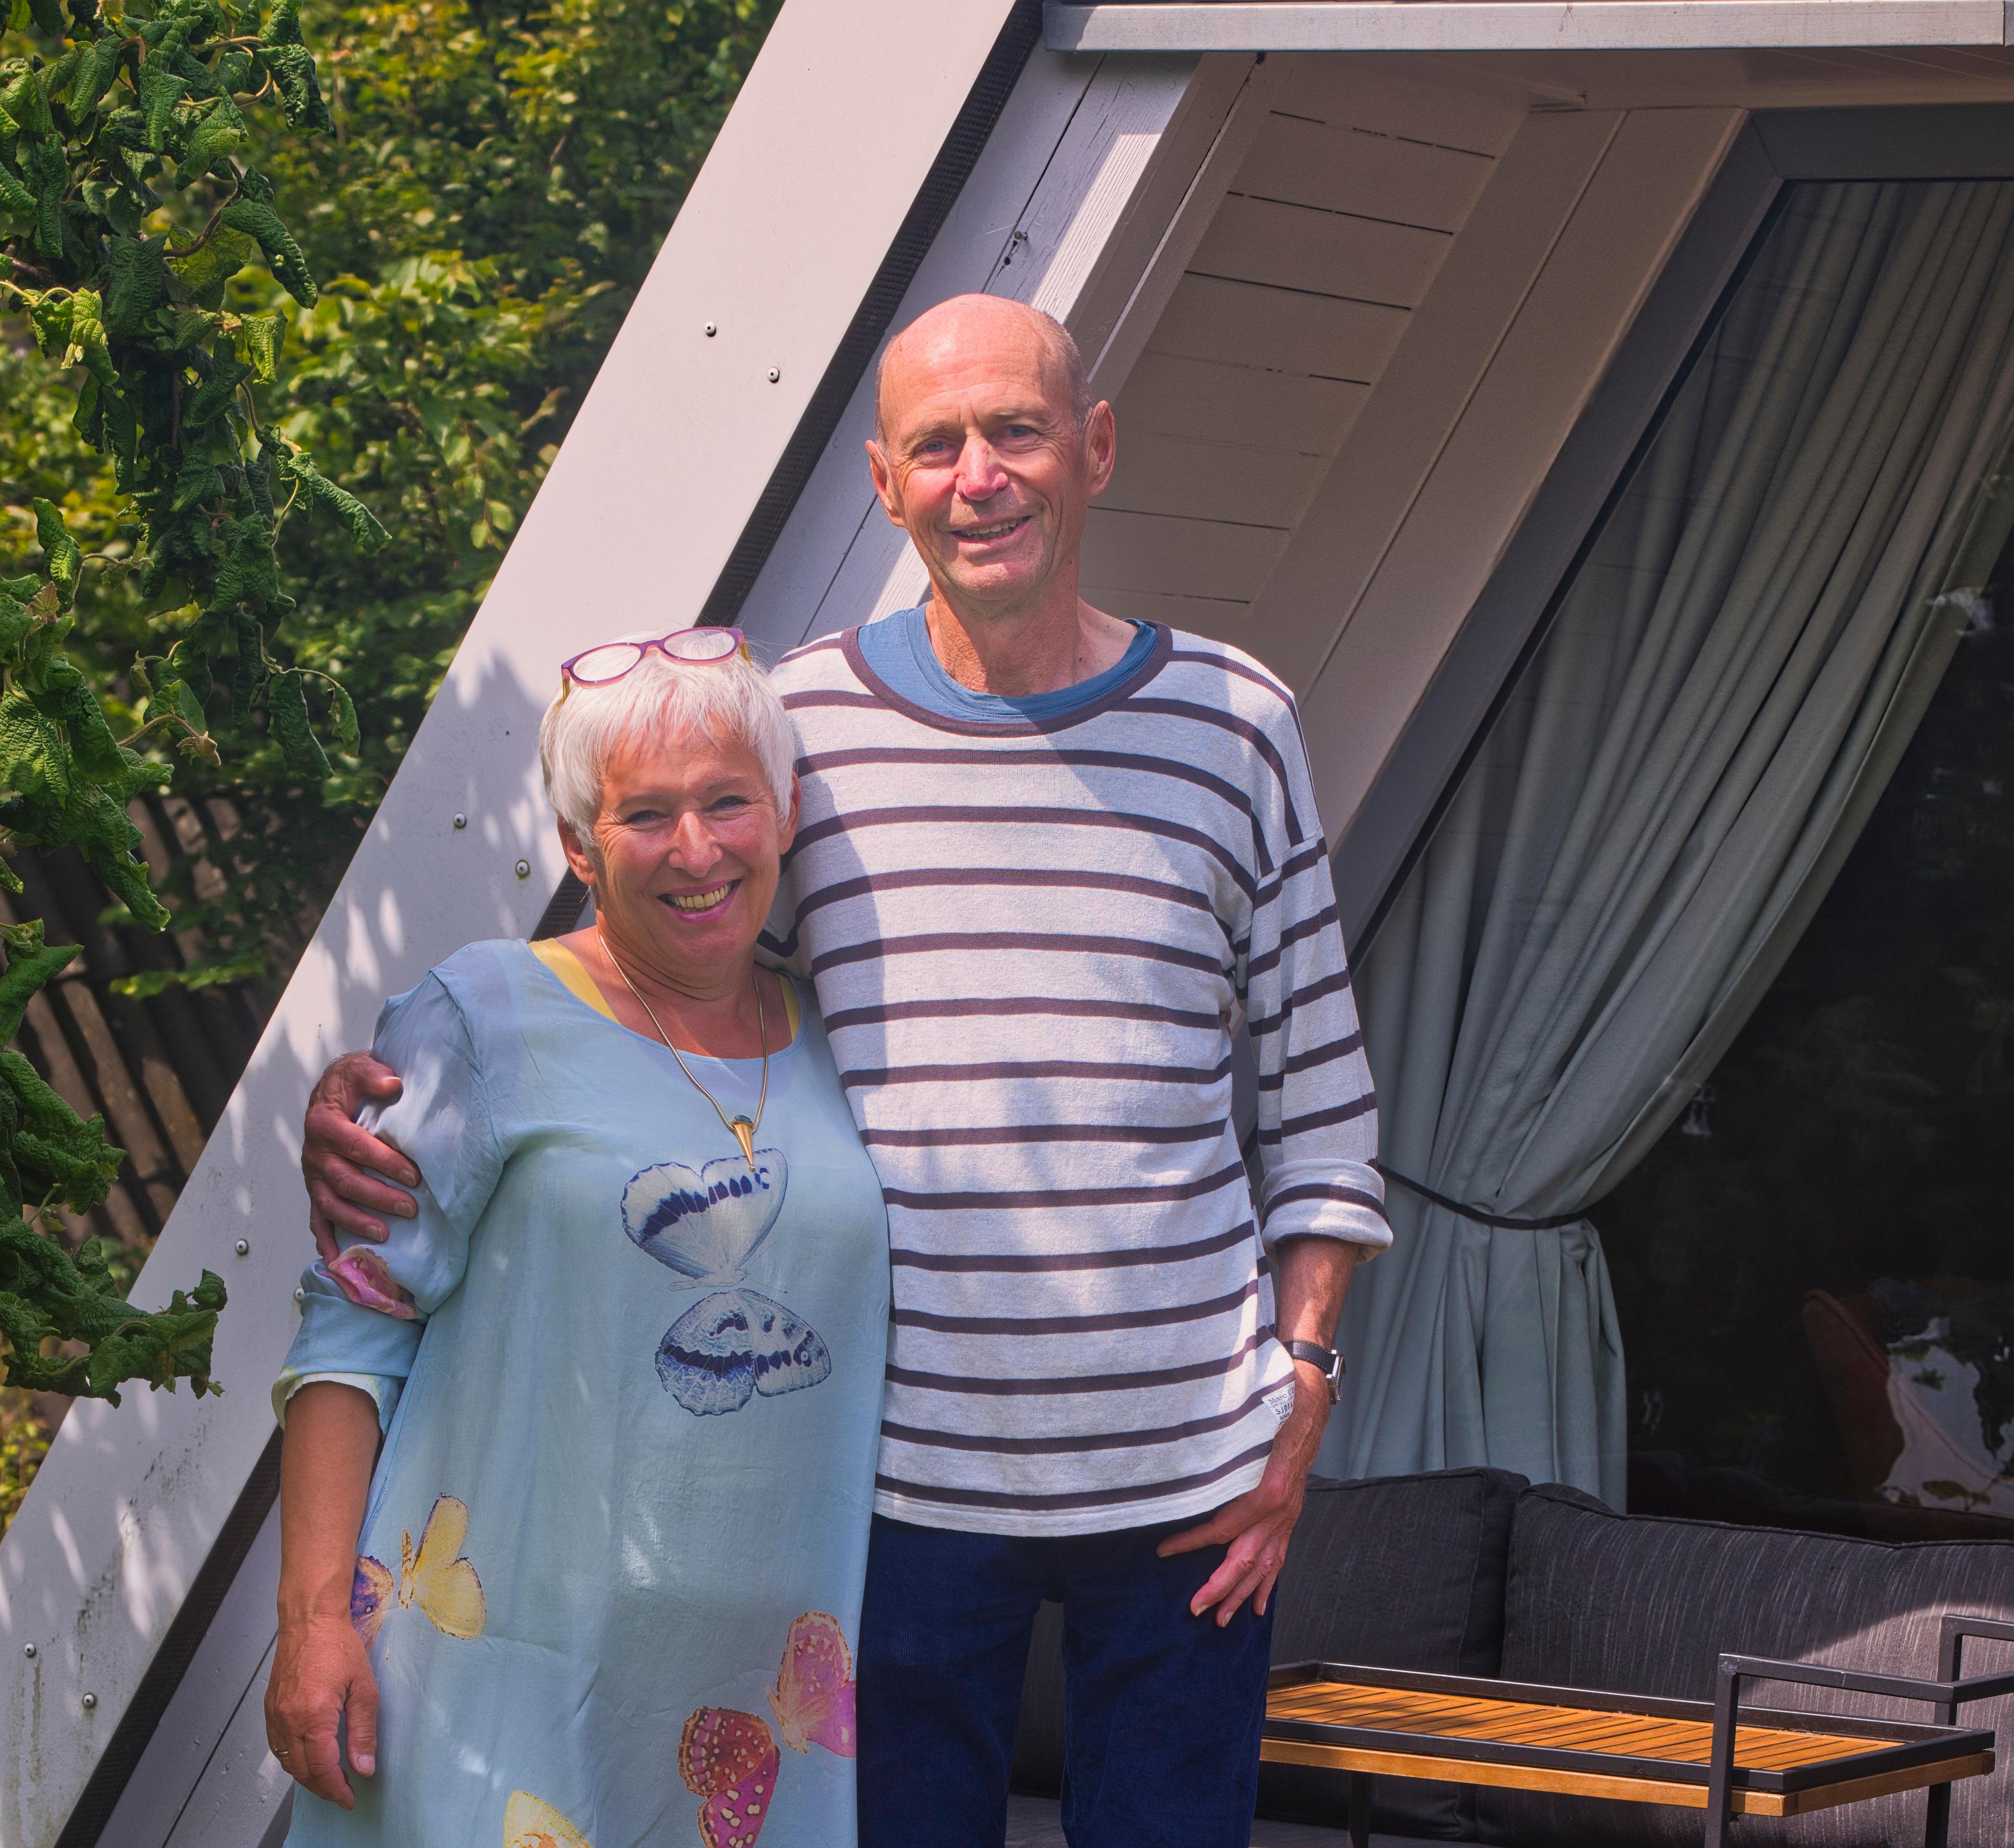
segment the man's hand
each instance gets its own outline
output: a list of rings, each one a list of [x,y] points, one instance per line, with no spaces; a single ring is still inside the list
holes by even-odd
[[[411,1218],[417,1208],[407,1190],[419,1186],[421,1176],[415,1165],[393,1146],[358,1127],[355,1119],[368,1103],[388,1103],[398,1099],[403,1087],[396,1074],[366,1053],[341,1056],[327,1068],[312,1093],[305,1120],[302,1165],[310,1203],[310,1224],[317,1250],[325,1261],[337,1258],[339,1232],[381,1242],[389,1236],[389,1228],[375,1214]]]
[[[264,1702],[269,1746],[284,1770],[307,1789],[347,1810],[355,1808],[355,1797],[344,1775],[338,1723],[347,1718],[349,1765],[359,1776],[374,1774],[378,1692],[360,1638],[345,1614],[281,1625]]]
[[[1303,1504],[1306,1477],[1317,1454],[1330,1409],[1328,1380],[1317,1367],[1295,1360],[1294,1407],[1274,1439],[1266,1469],[1258,1487],[1219,1509],[1203,1524],[1171,1536],[1156,1548],[1163,1558],[1217,1545],[1227,1547],[1227,1556],[1192,1601],[1192,1613],[1199,1617],[1215,1605],[1220,1627],[1227,1626],[1249,1598],[1256,1614],[1264,1615]],[[1277,1336],[1282,1342],[1303,1339],[1325,1347],[1331,1342],[1359,1254],[1356,1245],[1306,1236],[1285,1242],[1274,1254]]]
[[[1302,1507],[1307,1475],[1320,1442],[1329,1408],[1326,1383],[1317,1368],[1296,1362],[1295,1408],[1276,1437],[1262,1480],[1257,1487],[1219,1509],[1203,1524],[1169,1537],[1156,1549],[1162,1558],[1219,1545],[1228,1548],[1224,1561],[1192,1600],[1192,1613],[1200,1617],[1214,1605],[1219,1627],[1226,1627],[1249,1599],[1256,1615],[1264,1615]]]

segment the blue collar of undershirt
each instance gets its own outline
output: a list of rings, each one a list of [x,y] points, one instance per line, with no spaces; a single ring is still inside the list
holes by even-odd
[[[1146,662],[1156,644],[1156,631],[1151,623],[1134,623],[1135,633],[1120,660],[1109,669],[1069,687],[1025,696],[1009,696],[976,691],[958,684],[938,661],[930,642],[924,609],[918,605],[862,626],[856,633],[861,655],[876,675],[897,695],[939,717],[957,719],[1045,721],[1066,715],[1105,697]]]

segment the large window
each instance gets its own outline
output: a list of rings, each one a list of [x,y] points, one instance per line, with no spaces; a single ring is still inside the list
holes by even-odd
[[[1916,734],[1833,888],[1754,1015],[1681,1118],[1598,1211],[1627,1351],[1633,1507],[1905,1537],[2014,1530],[2014,553],[1999,561]]]
[[[2013,1519],[2014,1143],[2005,1041],[2014,1028],[2014,859],[2001,812],[2014,770],[2014,583],[2001,558],[2014,514],[2014,181],[1804,183],[1788,188],[1383,920],[1358,971],[1360,1005],[1380,1094],[1396,1244],[1353,1288],[1345,1325],[1353,1380],[1324,1466],[1353,1475],[1485,1460],[1644,1507],[1895,1532]]]

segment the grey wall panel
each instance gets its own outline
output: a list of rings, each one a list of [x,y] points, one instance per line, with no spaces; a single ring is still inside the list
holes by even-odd
[[[217,1848],[255,1848],[290,1786],[265,1749],[262,1703],[275,1634],[280,1551],[278,1509],[270,1512],[106,1825],[100,1839],[120,1848],[163,1848],[188,1837],[189,1826],[200,1816],[210,1833],[194,1838]]]

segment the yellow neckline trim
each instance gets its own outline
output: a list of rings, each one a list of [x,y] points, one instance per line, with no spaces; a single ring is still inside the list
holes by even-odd
[[[533,955],[559,980],[575,998],[613,1024],[621,1024],[604,994],[577,954],[556,938],[530,942],[528,946]],[[794,1042],[801,1025],[801,1007],[794,982],[787,975],[779,974],[790,1040]]]

